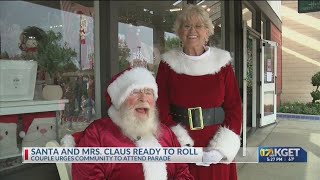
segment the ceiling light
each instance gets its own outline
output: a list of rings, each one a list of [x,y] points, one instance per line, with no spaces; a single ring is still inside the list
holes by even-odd
[[[181,2],[183,0],[179,0],[174,3],[173,2],[173,6],[175,6]]]
[[[183,9],[179,8],[175,8],[171,9],[168,11],[172,12],[177,11],[181,11]]]
[[[196,4],[198,5],[202,4],[205,0],[203,0],[198,3]]]

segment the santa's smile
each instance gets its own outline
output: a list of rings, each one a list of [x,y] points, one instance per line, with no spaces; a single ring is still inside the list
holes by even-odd
[[[135,108],[135,111],[139,114],[147,115],[146,114],[148,113],[149,109],[150,108]]]

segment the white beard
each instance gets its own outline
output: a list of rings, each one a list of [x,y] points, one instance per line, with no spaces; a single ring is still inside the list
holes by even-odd
[[[158,117],[157,109],[153,107],[149,109],[149,116],[144,119],[138,119],[135,114],[135,108],[129,108],[124,105],[123,104],[120,108],[120,119],[118,123],[117,122],[118,125],[126,136],[133,140],[139,140],[141,137],[152,136],[158,137],[159,133],[158,128],[159,124]]]
[[[131,140],[132,140],[136,147],[161,147],[161,145],[158,141],[158,137],[160,136],[161,132],[159,129],[159,124],[157,109],[153,107],[148,110],[148,116],[139,119],[135,116],[137,116],[135,108],[128,108],[123,104],[118,111],[113,105],[108,109],[108,114],[110,118],[121,130],[123,134]],[[144,175],[145,180],[154,180],[152,179],[166,180],[168,176],[167,173],[167,167],[165,162],[143,162],[142,164]],[[136,137],[140,136],[141,140]],[[148,105],[143,107],[149,107]]]

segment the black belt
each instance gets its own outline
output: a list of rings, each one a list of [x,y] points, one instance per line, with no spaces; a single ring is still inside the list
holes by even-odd
[[[182,108],[175,105],[170,105],[170,113],[172,117],[175,122],[180,123],[186,126],[189,126],[191,130],[203,129],[204,126],[207,126],[219,124],[223,123],[225,115],[222,107],[212,108],[202,109],[201,107],[189,108]]]

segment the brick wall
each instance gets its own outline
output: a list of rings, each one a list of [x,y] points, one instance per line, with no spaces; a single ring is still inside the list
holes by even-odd
[[[316,72],[320,71],[320,12],[305,13],[297,14],[297,9],[298,1],[282,1],[282,6],[281,10],[282,18],[282,84],[281,102],[292,102],[296,101],[305,102],[311,102],[312,98],[310,92],[316,88],[311,85],[311,78]]]
[[[276,26],[271,23],[271,41],[273,41],[277,43],[277,78],[276,82],[277,100],[277,107],[279,107],[280,103],[280,98],[282,91],[282,35],[280,30],[276,28]]]

